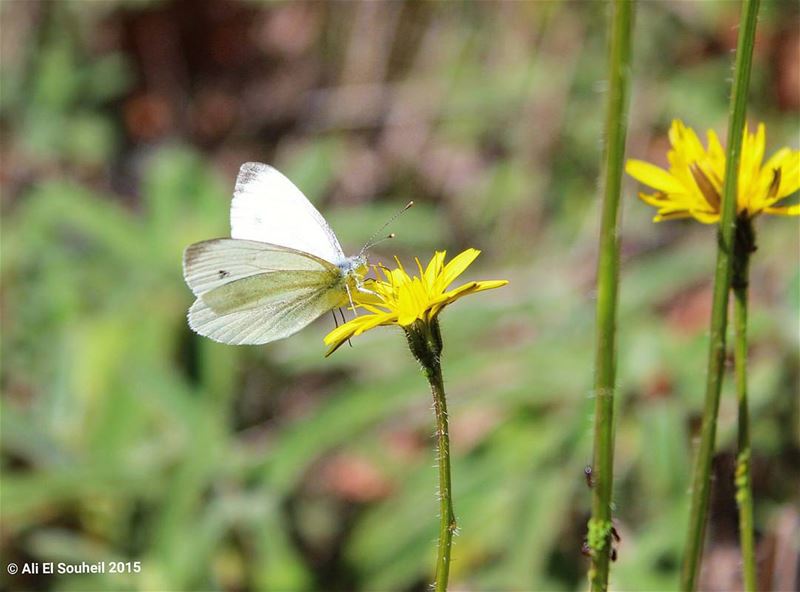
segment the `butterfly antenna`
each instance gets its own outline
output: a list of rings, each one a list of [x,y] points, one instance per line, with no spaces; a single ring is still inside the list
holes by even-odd
[[[359,256],[363,255],[367,250],[385,240],[394,238],[396,235],[393,233],[376,240],[376,237],[380,234],[402,214],[414,205],[414,201],[412,200],[407,203],[402,209],[397,212],[372,235],[361,250]]]

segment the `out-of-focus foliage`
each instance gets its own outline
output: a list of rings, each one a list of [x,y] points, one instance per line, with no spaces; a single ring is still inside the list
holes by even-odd
[[[434,248],[484,250],[473,277],[510,279],[504,290],[470,299],[444,312],[445,370],[451,410],[455,509],[461,526],[454,548],[453,584],[471,590],[583,589],[586,563],[579,553],[591,498],[582,471],[590,456],[593,287],[605,58],[605,12],[596,3],[327,3],[3,2],[0,112],[2,163],[2,562],[142,560],[139,575],[3,576],[8,589],[72,590],[303,589],[422,590],[428,582],[437,531],[429,394],[398,333],[374,331],[324,360],[325,319],[286,341],[258,348],[220,346],[191,334],[184,320],[191,297],[181,278],[181,250],[191,242],[224,235],[236,167],[247,159],[274,162],[316,202],[352,251],[410,198],[419,204],[395,223],[396,241],[379,246],[372,258],[429,256]],[[653,225],[630,183],[625,194],[616,509],[622,541],[612,577],[617,589],[673,589],[683,541],[691,451],[702,401],[714,232],[683,221]],[[798,226],[794,220],[764,220],[752,276],[752,396],[756,513],[765,577],[782,578],[770,550],[789,544],[778,525],[797,518],[800,442],[798,394]],[[646,2],[637,13],[630,155],[663,162],[670,118],[724,132],[736,10],[733,3]],[[797,142],[799,14],[791,3],[764,3],[755,63],[750,117],[767,122],[769,151]],[[707,559],[717,577],[738,578],[731,456],[735,442],[735,400],[729,388],[722,401],[716,492]]]

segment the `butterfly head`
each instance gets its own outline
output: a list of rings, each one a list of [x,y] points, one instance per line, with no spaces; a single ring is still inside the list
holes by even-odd
[[[364,276],[368,270],[368,261],[366,256],[364,253],[344,259],[338,266],[344,276]]]

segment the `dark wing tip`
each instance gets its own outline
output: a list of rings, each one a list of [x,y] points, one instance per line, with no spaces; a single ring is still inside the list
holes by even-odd
[[[272,166],[259,162],[246,162],[240,167],[236,182],[237,186],[251,182],[259,175],[274,170]]]

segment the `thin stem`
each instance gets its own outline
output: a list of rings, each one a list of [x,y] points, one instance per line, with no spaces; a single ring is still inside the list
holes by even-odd
[[[419,320],[412,325],[404,328],[411,352],[421,365],[429,382],[432,394],[436,421],[439,484],[440,524],[434,586],[435,592],[445,592],[448,585],[452,539],[457,527],[456,519],[453,511],[451,481],[449,429],[446,398],[441,368],[441,355],[443,344],[438,320],[434,318],[427,320]]]
[[[747,218],[740,218],[737,224],[733,268],[732,289],[734,297],[735,355],[735,369],[738,406],[738,443],[736,477],[736,496],[739,512],[739,524],[744,588],[745,592],[755,592],[757,577],[754,547],[754,528],[752,492],[750,470],[751,447],[750,443],[748,397],[747,390],[747,370],[748,340],[747,333],[749,266],[750,256],[755,250],[754,232],[751,220]]]
[[[619,263],[619,205],[627,123],[631,51],[631,35],[633,15],[633,4],[631,0],[614,0],[609,55],[609,94],[607,107],[604,182],[605,186],[600,237],[597,279],[595,377],[595,418],[593,468],[594,482],[592,508],[588,540],[592,558],[590,577],[592,592],[607,591],[611,545],[614,441],[614,395],[616,375],[616,328]]]
[[[436,417],[438,458],[440,515],[440,524],[434,589],[438,592],[443,592],[447,589],[450,563],[452,538],[457,526],[456,520],[453,512],[451,488],[450,453],[447,407],[440,364],[437,363],[430,371],[426,371],[432,392]]]
[[[725,340],[726,336],[728,296],[731,280],[738,175],[751,66],[757,19],[759,0],[743,0],[729,118],[727,155],[720,224],[711,321],[705,399],[700,442],[694,467],[692,482],[692,494],[687,542],[681,573],[681,589],[687,591],[696,590],[705,534],[710,493],[711,462],[715,444],[716,426],[722,378],[725,362]]]

